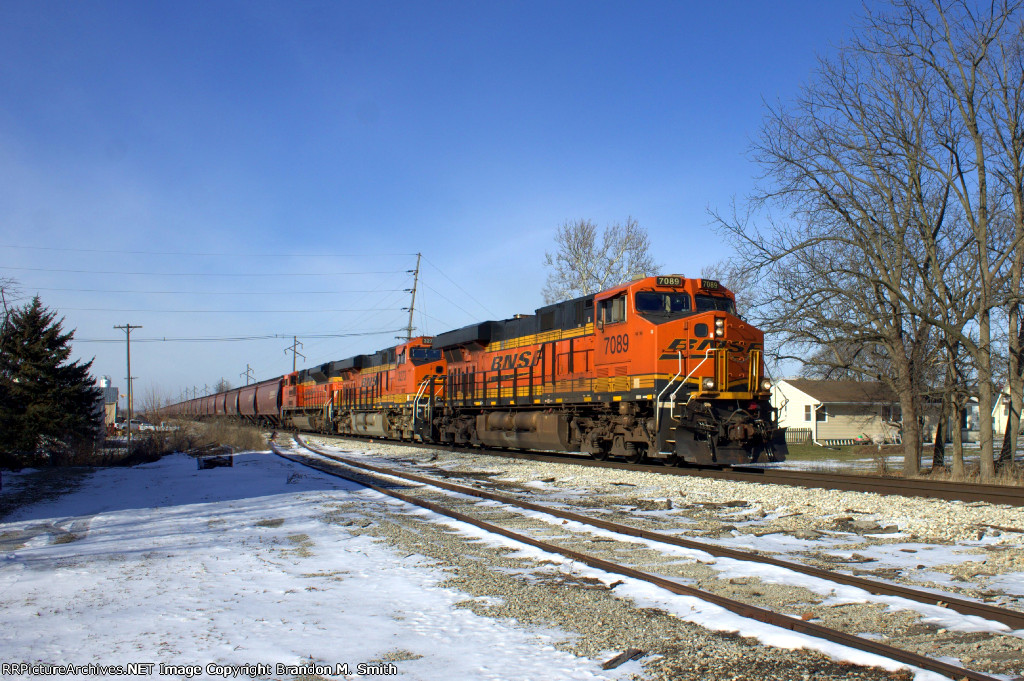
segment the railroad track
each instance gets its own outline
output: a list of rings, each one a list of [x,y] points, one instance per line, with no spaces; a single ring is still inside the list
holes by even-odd
[[[645,581],[677,594],[695,596],[743,616],[873,653],[954,678],[989,679],[993,677],[894,647],[698,589],[624,565],[517,533],[408,493],[397,492],[393,483],[380,484],[368,476],[386,476],[548,515],[601,530],[701,551],[717,556],[772,565],[833,582],[855,586],[871,593],[896,596],[999,622],[1013,629],[1024,629],[1024,613],[848,575],[840,575],[821,569],[639,529],[466,486],[370,464],[319,450],[296,438],[296,442],[321,458],[313,460],[304,455],[287,454],[275,447],[276,453],[299,463],[358,482],[377,491],[546,551],[559,554],[599,569]],[[337,469],[338,462],[349,468],[346,473]]]
[[[964,483],[863,475],[852,475],[745,466],[725,468],[691,467],[676,467],[653,464],[632,464],[624,462],[595,460],[585,455],[569,453],[539,453],[412,442],[382,441],[391,444],[456,453],[479,454],[552,463],[567,464],[668,475],[698,477],[738,482],[764,483],[811,488],[866,492],[911,497],[918,497],[970,503],[979,502],[1024,507],[1024,487],[975,483]],[[379,442],[375,440],[332,434],[328,436],[316,435],[360,442]]]

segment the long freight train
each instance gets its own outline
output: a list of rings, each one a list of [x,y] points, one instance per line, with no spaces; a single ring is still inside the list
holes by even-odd
[[[667,463],[728,465],[786,459],[785,437],[769,400],[770,383],[763,374],[763,333],[737,317],[733,294],[715,280],[661,276],[644,278],[595,294],[540,308],[535,314],[479,323],[431,337],[421,336],[370,355],[357,355],[245,387],[169,406],[169,415],[183,417],[238,417],[276,427],[394,439],[526,449],[586,452],[598,460],[617,456],[633,462],[659,458]]]

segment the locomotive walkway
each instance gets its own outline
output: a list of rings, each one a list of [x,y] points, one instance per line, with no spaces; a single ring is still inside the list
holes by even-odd
[[[382,483],[375,475],[393,476],[400,479],[555,517],[625,536],[638,537],[648,541],[702,551],[716,556],[746,561],[755,561],[822,579],[858,587],[874,594],[897,596],[998,622],[1015,629],[1024,629],[1024,613],[956,598],[946,594],[937,594],[820,569],[796,563],[644,530],[465,486],[369,464],[318,450],[300,442],[303,446],[318,455],[317,459],[291,454],[275,449],[278,454],[329,473],[355,480],[378,491],[547,551],[558,553],[596,568],[644,580],[678,594],[692,595],[717,604],[741,615],[819,637],[880,655],[955,678],[987,679],[992,677],[877,642],[703,591],[602,558],[513,532],[480,519],[407,493],[397,492],[393,482]],[[350,469],[342,473],[335,462],[343,464]]]

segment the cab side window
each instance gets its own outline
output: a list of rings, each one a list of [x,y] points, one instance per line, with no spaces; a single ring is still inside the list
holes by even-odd
[[[600,302],[599,319],[605,323],[616,323],[625,321],[626,317],[626,295],[622,294],[613,298],[605,300]]]

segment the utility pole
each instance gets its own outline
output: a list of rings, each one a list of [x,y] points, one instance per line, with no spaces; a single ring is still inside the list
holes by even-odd
[[[411,292],[411,303],[409,308],[409,317],[407,329],[406,340],[411,340],[413,331],[414,311],[417,287],[418,285],[418,275],[420,267],[421,253],[417,253],[417,263],[414,272],[414,283]]]
[[[247,362],[247,370],[239,374],[240,377],[244,376],[246,379],[246,385],[248,386],[250,383],[250,379],[254,380],[253,374],[253,370]]]
[[[293,336],[293,345],[284,350],[286,355],[290,350],[293,354],[293,367],[292,372],[294,373],[297,368],[297,357],[300,356],[306,359],[306,356],[298,352],[297,347],[303,347],[303,344],[297,340],[297,336]]]
[[[135,326],[130,324],[113,327],[116,329],[123,329],[126,333],[127,361],[127,377],[128,382],[127,391],[127,406],[128,410],[127,433],[127,444],[129,455],[131,452],[131,427],[133,408],[132,376],[130,365],[130,334],[133,329],[139,329],[143,326]]]

